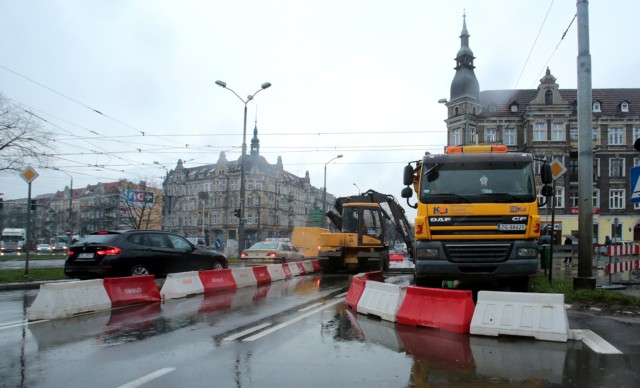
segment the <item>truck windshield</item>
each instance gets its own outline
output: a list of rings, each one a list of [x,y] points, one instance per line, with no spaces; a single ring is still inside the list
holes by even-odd
[[[429,173],[422,177],[420,191],[420,201],[424,203],[467,203],[471,202],[490,203],[502,202],[529,203],[536,200],[535,185],[532,164],[526,161],[518,162],[511,161],[507,162],[492,161],[490,162],[459,162],[440,163],[436,165],[426,165],[422,168],[425,172],[434,167]]]

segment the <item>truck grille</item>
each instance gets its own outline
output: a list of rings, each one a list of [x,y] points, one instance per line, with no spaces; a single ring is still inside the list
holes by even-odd
[[[474,241],[475,242],[461,243],[452,243],[442,242],[447,256],[451,262],[464,263],[477,263],[500,262],[506,261],[512,248],[512,243],[495,243],[485,244]]]
[[[510,215],[506,216],[473,216],[451,217],[429,217],[430,232],[432,236],[457,236],[462,239],[466,236],[495,235],[507,235],[512,236],[525,234],[527,226],[528,217],[513,216]],[[501,230],[498,225],[508,226]]]

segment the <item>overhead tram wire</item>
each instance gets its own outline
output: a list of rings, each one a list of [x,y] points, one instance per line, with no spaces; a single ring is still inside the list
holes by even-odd
[[[570,22],[567,28],[564,32],[558,43],[552,52],[542,68],[542,69],[539,74],[534,81],[531,88],[533,89],[538,81],[537,81],[542,75],[546,70],[548,64],[560,45],[561,44],[570,28],[577,17],[577,13],[576,13]]]
[[[524,72],[528,62],[535,47],[539,37],[545,24],[555,0],[552,0],[550,5],[545,16],[530,50],[517,81],[515,85],[514,89],[517,89],[517,87]]]

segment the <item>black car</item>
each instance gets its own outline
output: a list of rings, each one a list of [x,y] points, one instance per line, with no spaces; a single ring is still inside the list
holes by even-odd
[[[181,236],[171,233],[154,230],[128,230],[126,231],[102,231],[93,233],[78,241],[69,248],[64,270],[66,276],[73,278],[95,278],[144,275],[152,274],[161,277],[169,273],[228,268],[228,262],[225,256],[218,252],[198,248]]]

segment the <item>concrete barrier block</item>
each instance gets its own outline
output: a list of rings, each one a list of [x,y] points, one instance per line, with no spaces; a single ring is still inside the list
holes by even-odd
[[[564,294],[525,293],[509,292],[479,291],[476,306],[471,322],[470,333],[476,335],[494,336],[503,335],[510,335],[532,337],[541,340],[560,342],[567,342],[569,330],[568,318],[564,306]]]
[[[369,314],[377,316],[384,320],[395,322],[397,313],[406,292],[406,286],[402,286],[374,281],[367,280],[365,286],[364,290],[357,305],[357,309],[358,313]]]
[[[253,268],[249,267],[243,268],[235,268],[231,269],[237,288],[241,288],[251,286],[257,286],[257,280],[254,273]]]
[[[36,298],[30,307],[28,308],[27,315],[29,321],[35,320],[64,318],[83,313],[106,310],[111,308],[111,301],[104,287],[102,278],[93,280],[77,281],[55,283],[50,283],[42,284]]]
[[[282,280],[286,278],[283,268],[281,264],[269,264],[271,265],[267,265],[267,269],[271,278],[272,281]]]
[[[191,295],[202,294],[204,293],[204,287],[197,271],[191,271],[187,272],[168,274],[160,292],[162,299],[172,299],[183,298]]]

